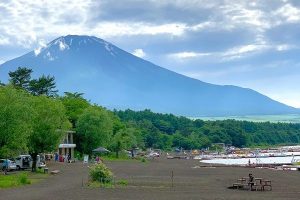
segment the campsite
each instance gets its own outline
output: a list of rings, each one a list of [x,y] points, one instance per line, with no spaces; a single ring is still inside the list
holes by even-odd
[[[194,199],[254,199],[258,200],[263,199],[298,199],[300,193],[299,189],[300,179],[300,175],[299,171],[278,171],[266,169],[260,169],[240,167],[216,166],[212,167],[208,165],[200,164],[199,160],[171,159],[166,159],[164,156],[159,158],[151,158],[144,163],[137,160],[117,161],[103,161],[113,171],[116,180],[126,180],[127,184],[122,186],[116,186],[112,188],[98,187],[95,188],[87,186],[88,176],[88,165],[81,162],[71,163],[48,163],[50,171],[57,169],[61,171],[56,175],[52,175],[38,184],[34,184],[22,187],[0,190],[1,198],[8,200],[19,200],[41,199],[49,200],[56,199],[95,199],[95,197],[100,197],[107,200],[114,199],[171,199],[169,200]],[[256,177],[262,177],[272,180],[272,190],[260,191],[239,190],[227,189],[240,177],[248,176],[250,172]],[[173,172],[173,188],[172,185],[172,170]]]

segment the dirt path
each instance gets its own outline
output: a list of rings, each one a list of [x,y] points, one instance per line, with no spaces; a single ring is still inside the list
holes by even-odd
[[[253,199],[257,200],[262,199],[300,199],[300,172],[296,171],[274,171],[266,169],[255,169],[224,167],[212,168],[192,168],[200,163],[193,160],[170,160],[162,159],[151,161],[147,163],[128,161],[112,162],[107,164],[118,178],[123,178],[129,181],[128,187],[119,188],[92,188],[82,187],[82,180],[87,181],[87,176],[88,172],[87,167],[83,167],[83,163],[67,164],[62,163],[49,165],[50,170],[57,169],[61,170],[60,174],[49,178],[39,183],[23,187],[10,189],[0,190],[0,200],[54,200],[67,199],[82,200],[103,199],[107,200],[112,199],[116,200],[119,199],[155,200],[166,199],[174,200],[191,199]],[[273,191],[258,192],[231,190],[226,187],[230,185],[239,177],[247,176],[250,171],[257,177],[272,179]],[[171,172],[174,171],[174,188],[171,187]]]

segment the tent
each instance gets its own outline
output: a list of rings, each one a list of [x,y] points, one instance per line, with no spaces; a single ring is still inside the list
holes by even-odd
[[[91,151],[94,153],[109,153],[110,151],[103,147],[99,147],[93,150]]]

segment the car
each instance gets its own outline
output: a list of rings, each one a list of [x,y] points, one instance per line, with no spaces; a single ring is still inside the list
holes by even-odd
[[[16,160],[16,166],[18,170],[28,169],[32,167],[32,157],[29,155],[22,155],[18,156],[15,160]],[[36,167],[41,168],[45,168],[46,166],[45,161],[45,157],[41,155],[37,155],[36,166]]]
[[[32,164],[32,160],[30,155],[21,155],[19,156],[15,159],[17,168],[18,170],[31,168]]]
[[[161,155],[157,152],[151,152],[146,156],[149,157],[153,157],[151,158],[158,157]]]
[[[8,164],[8,168],[7,169],[8,171],[12,171],[17,169],[16,164],[15,162],[9,159],[4,159],[0,159],[0,167],[3,171],[5,167],[5,165],[4,164],[6,160],[7,160]]]

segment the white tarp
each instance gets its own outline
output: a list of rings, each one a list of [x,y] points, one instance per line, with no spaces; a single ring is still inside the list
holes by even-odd
[[[235,165],[248,165],[250,159],[250,163],[253,164],[291,164],[294,158],[294,160],[296,160],[300,159],[300,156],[288,156],[284,157],[273,157],[257,158],[237,158],[233,159],[229,158],[225,159],[219,159],[203,160],[199,161],[203,163],[216,164]]]

